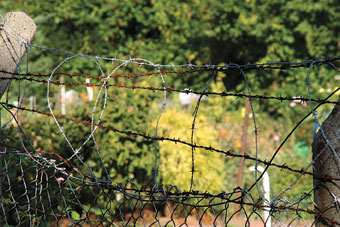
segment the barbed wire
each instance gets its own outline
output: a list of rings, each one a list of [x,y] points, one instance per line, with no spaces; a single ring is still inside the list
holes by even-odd
[[[152,64],[138,61],[142,59],[135,58],[131,62],[131,58],[129,55],[129,59],[123,59],[107,57],[94,56],[82,54],[79,54],[54,48],[51,48],[35,45],[31,43],[28,43],[29,46],[45,51],[49,51],[62,53],[73,56],[91,59],[99,60],[103,60],[111,62],[130,62],[142,66],[150,66],[156,68],[201,68],[212,69],[219,68],[227,70],[234,70],[239,71],[240,68],[245,71],[250,70],[278,69],[283,70],[291,68],[309,68],[311,64],[315,66],[327,64],[338,61],[340,58],[340,56],[336,56],[323,59],[311,59],[300,62],[295,61],[289,62],[276,62],[256,63],[238,64],[232,63],[221,65],[206,64],[204,65],[196,65],[191,63],[178,65],[172,64]]]
[[[40,46],[27,42],[26,46],[42,51],[63,53],[67,55],[49,74],[31,73],[12,73],[2,70],[6,76],[0,80],[26,81],[38,84],[47,89],[46,96],[48,112],[25,107],[24,101],[27,91],[19,92],[17,105],[1,102],[2,110],[9,112],[15,126],[9,127],[9,123],[2,124],[0,147],[0,225],[38,225],[75,226],[84,224],[102,226],[227,226],[240,218],[245,226],[249,226],[256,221],[263,225],[298,225],[300,221],[306,226],[322,222],[331,225],[340,225],[337,220],[327,216],[317,206],[312,194],[316,191],[314,186],[293,199],[286,198],[285,194],[293,189],[303,176],[337,185],[340,178],[308,171],[320,157],[324,150],[300,169],[295,166],[275,163],[280,150],[309,116],[313,116],[327,145],[332,148],[332,154],[337,157],[336,149],[327,137],[320,125],[316,110],[324,104],[332,104],[337,107],[339,102],[329,101],[340,89],[336,88],[325,98],[312,98],[309,76],[314,66],[329,66],[339,72],[334,64],[340,60],[340,56],[297,62],[279,62],[213,65],[209,64],[203,65],[186,64],[176,65],[155,64],[148,60],[137,58],[120,59],[80,54]],[[204,96],[226,97],[230,96],[249,100],[252,113],[255,151],[243,155],[229,150],[196,143],[200,130],[197,126],[198,116],[201,110],[201,102]],[[154,143],[154,182],[145,185],[128,180],[124,183],[114,183],[108,158],[101,151],[96,134],[98,130],[106,130],[120,135],[119,139],[126,137],[136,142],[140,138]],[[111,86],[120,89],[137,89],[149,91],[159,91],[163,93],[153,136],[134,129],[130,130],[104,125],[103,116],[108,104],[108,90]],[[269,161],[260,157],[261,150],[258,143],[258,127],[259,117],[253,105],[254,100],[267,100],[309,102],[311,111],[303,116],[288,133],[279,146],[270,157]],[[196,190],[195,183],[197,169],[196,154],[200,149],[210,154],[215,153],[227,157],[247,160],[255,163],[254,180],[249,187],[240,185],[228,192],[213,192]],[[253,70],[292,70],[297,68],[305,68],[308,93],[308,97],[280,97],[253,94],[249,85],[247,72]],[[170,138],[159,133],[162,128],[161,124],[168,103],[167,94],[171,92],[199,95],[195,107],[192,120],[190,142],[180,138]],[[53,106],[51,85],[94,87],[99,88],[92,110],[90,120],[84,120],[56,114]],[[163,184],[159,161],[162,146],[161,142],[169,142],[177,146],[189,147],[191,151],[190,169],[191,174],[189,191],[182,190],[176,185]],[[226,73],[231,70],[239,72],[243,77],[247,93],[216,92],[209,91],[209,87],[215,79],[218,72]],[[201,92],[186,89],[168,88],[165,76],[169,74],[182,75],[206,72],[212,73]],[[259,185],[269,168],[277,168],[293,175],[291,181],[272,196],[272,201],[268,201]],[[48,117],[57,127],[58,135],[28,135],[22,130],[23,121],[27,120],[27,112]],[[56,72],[67,62],[78,57],[92,61],[100,72],[98,76],[83,74],[73,74]],[[110,82],[110,78],[136,78],[154,76],[153,80],[159,80],[161,87],[130,85]],[[91,127],[88,137],[72,141],[61,121]],[[122,69],[130,64],[153,69],[143,74],[116,74],[117,70]],[[62,82],[55,81],[55,77],[62,75],[71,78],[89,78],[101,81],[97,83]],[[100,60],[119,64],[109,74],[105,74]],[[51,137],[57,137],[64,142],[59,152],[55,150]],[[91,159],[99,160],[95,167],[83,157],[86,152],[91,153]],[[40,142],[47,143],[51,150],[38,149]],[[334,202],[327,205],[338,207],[340,200],[334,194]],[[264,171],[258,175],[257,168],[259,164],[264,165]],[[85,147],[91,142],[93,146],[89,152]],[[17,36],[15,32],[5,31],[8,35]],[[184,163],[173,163],[175,168]],[[259,212],[268,212],[267,218]],[[171,150],[172,153],[185,151]],[[119,157],[108,157],[115,160]],[[14,114],[11,109],[18,110]],[[38,137],[45,137],[39,141]],[[314,108],[313,103],[318,103]]]
[[[312,173],[305,170],[306,169],[298,170],[294,169],[286,165],[280,165],[266,161],[247,155],[242,156],[228,151],[227,152],[211,147],[202,146],[191,143],[186,142],[179,139],[174,139],[162,137],[158,137],[157,141],[170,141],[176,143],[180,143],[192,147],[192,149],[203,149],[215,152],[223,153],[225,155],[255,161],[263,164],[267,166],[273,166],[303,175],[308,175],[318,177],[322,179],[327,179],[327,176],[316,176]],[[225,204],[242,204],[242,206],[250,206],[259,209],[264,209],[269,208],[276,211],[285,210],[285,211],[290,210],[297,212],[304,212],[319,216],[324,220],[328,220],[327,217],[323,217],[322,215],[310,210],[299,209],[287,206],[275,206],[257,205],[253,203],[248,203],[240,202],[238,198],[223,203]],[[155,137],[150,136],[139,133],[129,131],[119,130],[115,128],[108,127],[88,121],[83,121],[62,116],[54,115],[55,119],[62,119],[89,126],[93,126],[124,134],[130,137],[133,136],[140,136],[146,139],[155,140]],[[151,191],[146,191],[140,190],[133,194],[129,194],[124,191],[123,194],[138,201],[152,204],[164,201],[155,199],[149,200],[154,197],[154,193]],[[1,103],[9,108],[14,108],[46,116],[52,116],[52,113],[44,113],[40,111],[16,106],[6,103]],[[192,198],[199,199],[201,195],[203,199],[208,197],[211,201],[217,198],[209,194],[202,194],[193,192],[189,192],[188,196],[184,193],[179,196],[183,196],[187,199],[190,199],[190,193],[191,193]],[[78,168],[69,163],[69,159],[62,158],[54,153],[48,154],[45,152],[39,152],[43,155],[54,155],[69,167],[74,168],[78,171]],[[197,92],[185,90],[167,89],[163,90],[168,92],[172,91],[198,94],[203,95],[211,95],[211,92]],[[307,101],[307,99],[299,97],[298,98],[286,97],[273,97],[279,101],[290,100]],[[240,97],[245,97],[270,99],[270,97],[262,96],[251,96],[243,94],[231,94]],[[41,81],[45,84],[47,83],[59,85],[76,85],[73,83],[64,83],[49,81]],[[211,208],[212,205],[202,205],[199,203],[195,203],[197,204],[191,205],[197,209],[204,207]],[[316,100],[312,100],[321,103],[319,104],[328,103],[334,104],[337,102],[330,102],[326,100]],[[137,220],[132,216],[124,224],[126,225]],[[102,182],[97,184],[100,188],[111,182],[100,181]],[[140,198],[140,193],[150,193],[143,199]],[[166,202],[173,202],[171,196],[167,195]],[[74,220],[71,216],[67,215],[61,217],[65,219]],[[142,88],[137,86],[124,86],[127,88],[135,89],[136,88]],[[223,92],[213,94],[222,96],[229,94]],[[18,149],[7,145],[1,144],[1,146],[18,150]],[[177,203],[177,205],[190,206],[188,203]],[[77,85],[89,86],[89,83],[78,83]],[[150,90],[154,90],[157,88],[149,87],[143,87],[145,89]],[[219,216],[218,214],[215,218],[214,222],[216,225]],[[86,218],[82,219],[79,219],[81,224],[82,221],[87,222]],[[328,178],[328,180],[337,181],[340,179],[334,179]],[[202,215],[198,220],[202,224]],[[160,219],[154,220],[160,224],[161,224]],[[42,82],[33,79],[32,82]],[[114,85],[118,87],[124,87],[123,85]],[[91,180],[91,174],[86,177]],[[124,218],[122,215],[120,218],[124,222]],[[101,86],[92,84],[91,86]],[[16,79],[24,79],[22,78],[13,78]],[[83,178],[86,174],[82,174]],[[142,215],[140,219],[144,219]],[[265,219],[261,221],[265,223]],[[329,220],[331,224],[333,222]],[[337,90],[333,92],[334,94]]]
[[[178,93],[193,94],[205,96],[209,96],[212,95],[226,97],[249,98],[263,100],[291,101],[296,101],[303,102],[310,101],[323,104],[333,104],[338,105],[339,103],[335,101],[330,101],[320,98],[316,99],[312,98],[311,99],[298,96],[299,97],[278,96],[256,95],[250,95],[242,93],[231,93],[223,91],[221,92],[217,92],[207,91],[201,92],[188,89],[165,88],[159,88],[151,86],[139,86],[135,85],[129,86],[122,84],[104,84],[106,85],[98,84],[84,83],[70,82],[63,82],[43,80],[39,80],[31,78],[25,77],[14,77],[12,78],[0,78],[0,80],[17,80],[15,81],[26,80],[32,82],[42,83],[46,84],[49,83],[58,86],[72,86],[97,87],[102,87],[100,86],[109,87],[123,88],[135,90],[136,89],[155,91],[177,92]]]
[[[178,143],[183,144],[195,149],[202,149],[211,151],[221,153],[227,156],[242,158],[253,161],[257,161],[268,166],[273,166],[281,169],[285,169],[292,172],[304,174],[316,177],[316,178],[332,180],[333,181],[340,181],[340,178],[332,178],[328,176],[319,176],[310,172],[306,171],[303,169],[300,170],[292,168],[285,164],[281,165],[267,161],[255,158],[251,156],[247,155],[241,155],[233,153],[231,150],[227,151],[220,150],[216,148],[210,146],[210,147],[199,145],[180,140],[181,139],[162,137],[157,138],[157,140],[162,141],[168,141],[172,142],[176,144]],[[101,124],[95,124],[98,128],[107,130],[126,135],[131,139],[135,139],[139,136],[149,140],[155,140],[156,138],[146,134],[130,131],[126,131],[118,129],[113,127],[105,126]],[[0,103],[1,104],[6,105],[9,109],[14,108],[19,110],[26,111],[39,114],[44,116],[51,117],[51,113],[46,112],[42,112],[38,110],[15,106],[7,103]],[[91,122],[89,121],[80,120],[60,115],[55,115],[55,118],[69,121],[87,126],[91,126]],[[69,166],[70,166],[66,159],[61,157],[61,156],[54,152],[47,152],[39,151],[39,153],[53,155],[55,155]],[[4,144],[0,144],[0,145],[21,150],[17,147],[14,147]],[[302,123],[311,113],[310,113],[300,121]],[[279,146],[275,152],[279,152],[282,146]],[[73,167],[77,170],[78,168]]]
[[[160,137],[156,140],[162,141],[169,141],[177,144],[178,143],[186,145],[191,147],[195,149],[203,149],[224,154],[224,155],[229,156],[248,159],[253,161],[257,160],[249,155],[239,155],[234,153],[230,151],[225,151],[214,148],[195,144],[180,140],[181,139],[162,137]],[[139,136],[149,140],[155,140],[157,139],[149,135],[136,132],[128,131],[121,130],[113,127],[105,126],[101,124],[96,124],[94,125],[101,129],[104,129],[125,135],[132,139],[137,139],[135,138]],[[19,109],[23,111],[27,111],[45,116],[52,117],[51,113],[45,113],[38,110],[25,108],[23,107],[19,107],[9,104],[1,103],[11,108]],[[62,119],[87,126],[91,126],[91,122],[82,120],[74,119],[64,116],[59,115],[55,115],[55,118]],[[272,165],[281,169],[286,169],[290,171],[298,173],[302,173],[304,171],[293,169],[286,165],[280,165],[273,163],[269,164],[269,162],[258,159],[257,161],[267,165]],[[313,176],[313,173],[307,172],[303,173]],[[64,161],[64,158],[59,157]],[[332,180],[340,180],[340,179],[334,179]],[[44,152],[45,154],[49,153]],[[53,155],[53,153],[50,154]]]

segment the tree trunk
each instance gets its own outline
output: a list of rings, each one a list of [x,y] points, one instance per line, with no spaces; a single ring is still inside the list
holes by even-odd
[[[314,185],[314,189],[315,211],[317,212],[316,219],[316,227],[327,226],[340,226],[340,181],[330,179],[340,178],[340,161],[332,151],[322,135],[321,130],[319,130],[312,144],[313,156],[313,160],[316,159],[314,165],[314,170],[313,168],[314,176],[313,181]],[[340,106],[336,105],[331,113],[321,126],[327,139],[334,149],[338,156],[340,156]],[[337,101],[340,105],[340,99]]]

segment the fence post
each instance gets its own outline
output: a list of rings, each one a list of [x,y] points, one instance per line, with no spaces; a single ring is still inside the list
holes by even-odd
[[[314,165],[313,174],[314,194],[316,217],[316,227],[327,226],[340,226],[340,181],[331,179],[340,178],[340,162],[330,148],[322,135],[321,130],[319,130],[312,143],[313,159],[316,159]],[[321,126],[327,139],[334,149],[338,156],[340,156],[340,98],[330,114]]]
[[[244,156],[246,152],[247,148],[248,138],[248,126],[250,110],[250,99],[248,98],[246,99],[245,100],[245,115],[243,124],[243,128],[241,142],[241,146],[240,155]],[[238,164],[237,183],[238,186],[243,189],[243,179],[244,165],[244,161],[245,161],[244,157],[241,157]],[[236,204],[236,210],[240,210],[241,208],[241,204]],[[241,192],[240,196],[241,200],[242,194],[242,193]],[[240,214],[238,211],[237,215],[239,216]]]
[[[1,98],[10,80],[4,80],[1,78],[11,78],[15,72],[20,62],[26,51],[28,42],[32,41],[36,28],[34,21],[23,12],[10,12],[12,13],[7,13],[5,17],[0,26],[0,78],[2,79],[0,82],[0,98]],[[4,71],[7,72],[9,73],[4,73]]]
[[[33,20],[23,12],[12,12],[6,14],[4,19],[0,25],[0,92],[0,100],[3,95],[10,81],[17,69],[26,51],[29,42],[32,41],[34,34],[36,30],[36,26]],[[0,154],[0,204],[2,204],[2,171],[3,153]],[[0,215],[0,226],[4,225],[4,221],[2,215]],[[1,152],[2,148],[0,146],[0,152]],[[3,78],[10,78],[4,80]],[[2,140],[0,137],[0,141]]]

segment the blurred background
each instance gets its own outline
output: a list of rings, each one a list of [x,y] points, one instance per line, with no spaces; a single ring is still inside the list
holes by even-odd
[[[121,59],[142,58],[161,65],[215,65],[278,62],[301,62],[311,59],[324,59],[339,56],[340,42],[340,7],[337,1],[274,0],[270,1],[236,0],[187,0],[150,0],[146,1],[106,0],[77,1],[73,0],[54,1],[45,0],[0,0],[0,12],[3,17],[8,12],[23,11],[35,21],[37,28],[33,44],[40,46],[87,55]],[[101,163],[104,163],[112,182],[124,182],[130,179],[138,185],[154,183],[154,142],[138,136],[131,138],[106,129],[101,129],[95,132],[96,144],[91,140],[83,146],[80,158],[100,178],[108,178]],[[208,95],[204,97],[200,104],[195,127],[195,143],[238,154],[242,152],[252,157],[256,154],[253,114],[246,111],[246,99],[233,96]],[[97,119],[105,98],[107,104],[101,123],[106,126],[153,136],[163,100],[163,92],[129,88],[109,87],[107,97],[99,96],[95,119]],[[308,102],[252,99],[258,132],[258,159],[269,160],[292,129],[310,110]],[[254,165],[255,161],[245,160],[240,169],[240,159],[216,153],[198,150],[196,154],[196,171],[193,188],[203,192],[218,193],[222,191],[231,192],[235,187],[247,188],[255,182],[253,173],[248,173],[247,168]],[[280,97],[309,97],[306,82],[307,68],[295,68],[287,70],[250,70],[245,72],[252,95]],[[202,92],[212,77],[208,91],[220,93],[248,94],[244,76],[237,70],[214,72],[164,73],[166,88]],[[159,124],[159,135],[190,142],[193,116],[198,96],[175,92],[167,92],[167,105]],[[91,91],[85,86],[58,86],[52,84],[48,95],[56,114],[83,121],[91,121],[91,114],[101,87],[92,86]],[[176,185],[183,190],[189,191],[191,182],[191,147],[167,141],[159,143],[159,182],[166,185]],[[24,132],[37,149],[56,152],[62,156],[69,157],[73,154],[64,138],[59,134],[54,119],[24,111],[18,115],[18,120]],[[311,161],[311,143],[317,130],[317,125],[312,117],[308,117],[283,146],[274,159],[275,163],[297,169],[305,168]],[[57,69],[52,81],[70,83],[85,83],[84,78],[79,76],[71,77],[64,74],[101,76],[110,74],[120,63],[99,59],[97,64],[94,60],[78,57],[66,62]],[[46,83],[12,81],[8,93],[2,97],[2,101],[17,105],[24,96],[22,106],[48,113]],[[48,76],[70,54],[31,47],[26,63],[22,64],[21,71]],[[337,88],[340,74],[327,65],[313,68],[310,74],[311,98],[323,99]],[[294,186],[280,196],[283,202],[292,203],[298,201],[303,208],[313,209],[312,201],[300,199],[313,188],[312,175],[303,175]],[[275,198],[300,175],[284,169],[270,167],[268,171],[271,182],[271,197]],[[68,139],[75,147],[79,147],[91,132],[91,126],[77,124],[65,119],[58,119]],[[120,84],[125,86],[164,87],[159,74],[130,78],[122,77],[111,78],[109,84]],[[128,64],[113,73],[119,75],[142,75],[156,70],[152,67]],[[18,146],[16,124],[9,123],[8,138]],[[322,122],[334,106],[325,104],[318,109],[318,116]],[[5,112],[1,115],[1,122],[11,122],[11,116]],[[313,215],[304,213],[304,220],[313,220]],[[73,165],[86,169],[79,161],[75,160]],[[175,67],[168,70],[181,71],[184,67]],[[98,84],[92,77],[86,83]],[[242,138],[245,124],[247,139]],[[257,191],[253,189],[252,194],[257,199]],[[291,218],[291,214],[284,213],[285,218]],[[250,119],[245,122],[246,112]],[[240,170],[243,175],[239,184]],[[99,148],[100,157],[94,147]]]

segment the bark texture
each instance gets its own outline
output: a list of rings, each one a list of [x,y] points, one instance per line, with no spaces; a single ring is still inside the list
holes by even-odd
[[[0,25],[0,78],[12,78],[25,53],[28,46],[28,42],[32,41],[34,34],[36,30],[36,26],[33,20],[23,12],[12,12],[6,14],[5,18]],[[6,80],[0,80],[0,99],[5,91],[10,79]]]
[[[316,215],[316,227],[327,226],[340,226],[340,180],[330,180],[336,178],[340,179],[340,163],[322,135],[321,130],[319,130],[312,144],[313,160],[316,158],[313,171],[315,176],[313,180],[314,188],[315,211],[321,215]],[[340,158],[340,105],[335,105],[335,106],[331,113],[321,126],[327,139],[332,145],[336,153]],[[337,103],[340,104],[340,98]]]

